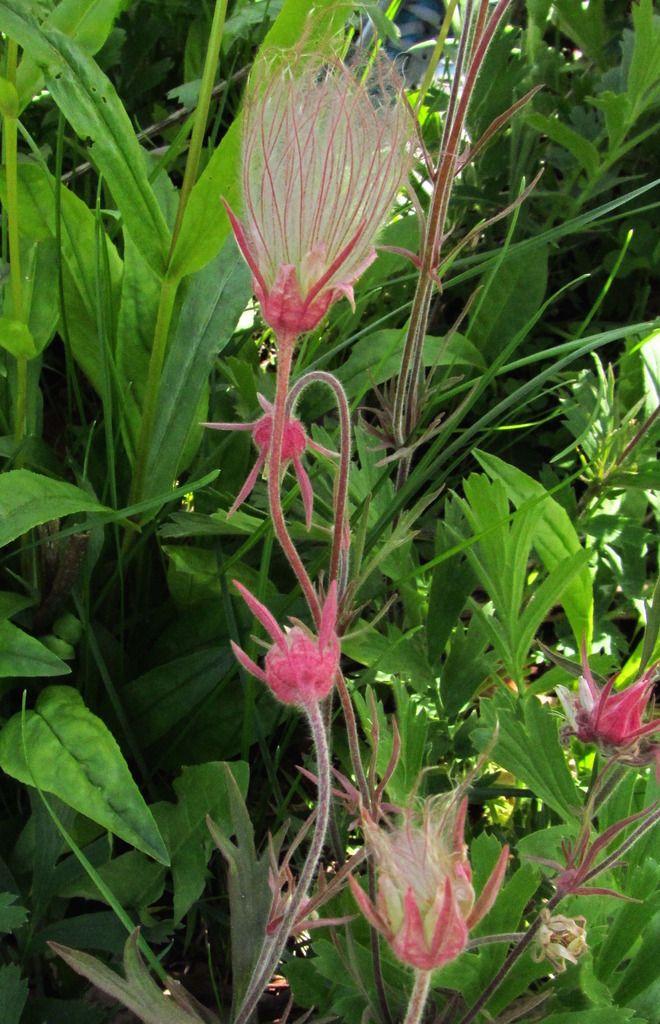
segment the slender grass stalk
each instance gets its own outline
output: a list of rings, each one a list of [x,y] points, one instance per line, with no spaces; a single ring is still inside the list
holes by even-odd
[[[331,796],[330,759],[328,740],[320,704],[315,702],[305,707],[316,752],[318,786],[316,819],[314,832],[305,862],[298,878],[297,885],[289,900],[285,911],[275,934],[266,938],[260,957],[259,965],[251,981],[233,1024],[245,1024],[249,1021],[262,993],[278,964],[291,931],[315,874],[324,844],[328,825]]]
[[[132,489],[132,499],[138,503],[144,495],[145,473],[151,444],[161,378],[180,277],[173,275],[170,271],[175,246],[180,232],[188,201],[197,175],[221,44],[227,6],[227,0],[217,0],[215,7],[204,66],[198,104],[194,114],[194,124],[169,252],[166,271],[162,283],[148,372],[140,434],[138,443]]]
[[[228,0],[216,0],[202,75],[198,102],[194,115],[194,121],[190,144],[172,237],[168,262],[170,261],[179,235],[189,197],[196,180],[216,74],[227,9]]]
[[[10,270],[10,291],[12,302],[13,319],[24,323],[24,312],[19,230],[18,196],[17,143],[17,117],[12,113],[4,112],[3,117],[4,159],[5,165],[7,203],[6,208],[9,244]],[[26,435],[27,391],[27,356],[16,355],[16,390],[15,403],[14,436],[18,447]],[[17,66],[18,48],[15,42],[9,38],[7,46],[6,77],[11,86],[15,87]]]

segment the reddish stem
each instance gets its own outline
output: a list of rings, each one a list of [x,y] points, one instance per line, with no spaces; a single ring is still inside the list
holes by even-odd
[[[287,413],[287,400],[295,338],[291,335],[281,335],[278,339],[279,356],[277,370],[276,394],[273,415],[273,424],[268,467],[268,492],[271,517],[275,533],[281,546],[302,589],[317,627],[321,621],[321,609],[318,597],[308,574],[288,531],[282,509],[281,496],[282,446]]]

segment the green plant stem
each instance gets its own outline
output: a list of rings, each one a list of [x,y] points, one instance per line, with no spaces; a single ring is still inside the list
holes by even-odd
[[[206,54],[198,103],[195,111],[193,129],[167,262],[167,269],[162,282],[147,379],[140,433],[137,449],[132,489],[132,501],[139,502],[143,497],[147,461],[151,445],[158,396],[170,329],[180,277],[171,273],[172,258],[183,221],[189,197],[197,176],[223,31],[228,0],[217,0],[215,7]]]
[[[209,110],[215,79],[227,8],[228,0],[216,0],[200,87],[199,98],[195,111],[193,128],[179,200],[168,260],[170,262],[180,231],[189,197],[196,180],[204,138]]]
[[[9,243],[10,281],[13,319],[24,322],[24,315],[18,215],[17,127],[17,117],[4,115],[3,120],[4,151],[7,203],[6,207]],[[17,445],[21,444],[26,432],[27,388],[27,358],[23,356],[16,356],[16,383],[14,434]],[[7,41],[7,63],[6,78],[15,87],[18,50],[17,44],[12,40]]]
[[[404,1024],[420,1024],[426,1003],[430,986],[431,976],[431,971],[419,969],[415,971],[415,980],[405,1019]]]
[[[283,335],[278,338],[278,358],[276,392],[273,415],[272,437],[268,461],[268,489],[270,512],[275,534],[301,587],[317,627],[319,627],[321,619],[321,609],[318,597],[308,574],[288,531],[284,517],[281,500],[282,448],[287,415],[287,402],[293,355],[296,337],[288,335]]]
[[[166,352],[168,336],[174,308],[179,281],[169,278],[166,274],[162,283],[146,386],[140,434],[137,449],[132,491],[132,502],[137,503],[142,500],[147,462],[155,418],[160,381]]]
[[[289,936],[316,872],[325,840],[329,818],[331,796],[330,757],[328,741],[321,708],[316,701],[304,707],[309,722],[316,752],[318,785],[316,823],[309,850],[295,889],[288,900],[285,911],[275,934],[266,938],[257,967],[233,1024],[247,1024],[263,992],[279,962]]]

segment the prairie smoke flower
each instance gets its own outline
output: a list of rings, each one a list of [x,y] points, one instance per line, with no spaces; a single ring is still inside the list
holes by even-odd
[[[412,810],[406,813],[402,826],[387,831],[381,828],[365,813],[363,823],[366,844],[376,863],[378,878],[376,902],[372,903],[354,878],[349,879],[353,893],[367,920],[385,936],[399,960],[418,969],[430,971],[454,959],[466,948],[470,928],[477,924],[493,905],[506,871],[508,847],[504,847],[496,865],[479,898],[475,899],[471,869],[463,837],[467,800],[442,804],[437,798],[425,801],[420,818]]]
[[[339,665],[340,645],[336,630],[337,608],[337,581],[332,582],[322,609],[319,636],[315,637],[301,625],[295,625],[286,632],[282,630],[268,609],[237,581],[233,581],[235,586],[256,618],[261,622],[273,642],[266,655],[263,670],[235,643],[231,645],[236,657],[246,670],[269,686],[275,696],[283,703],[308,706],[322,700],[332,691]]]
[[[375,258],[374,239],[410,167],[413,124],[404,101],[401,81],[385,57],[378,60],[367,75],[364,66],[349,68],[333,55],[276,54],[260,61],[253,71],[246,95],[243,125],[242,180],[244,215],[241,222],[225,203],[239,247],[252,272],[255,292],[260,302],[264,319],[279,336],[295,337],[318,326],[333,301],[345,296],[353,306],[353,284]]]
[[[267,464],[272,439],[273,417],[273,406],[260,393],[257,397],[264,414],[260,419],[245,423],[221,422],[204,422],[202,426],[218,430],[226,430],[251,431],[253,441],[258,451],[258,456],[254,465],[227,514],[231,516],[250,495],[262,470]],[[303,453],[308,449],[331,458],[337,454],[309,439],[301,421],[290,415],[285,423],[282,446],[282,464],[292,463],[301,492],[307,528],[311,529],[313,510],[313,492],[310,480],[302,462]]]
[[[660,729],[660,718],[643,723],[642,719],[653,690],[653,681],[657,665],[648,670],[634,683],[619,692],[613,692],[614,679],[610,679],[601,689],[594,681],[586,657],[583,652],[583,674],[579,679],[577,696],[561,685],[556,687],[556,693],[565,711],[569,724],[567,731],[577,736],[582,742],[595,744],[607,753],[615,753],[624,763],[639,765],[647,763],[660,753],[660,745],[646,739]]]

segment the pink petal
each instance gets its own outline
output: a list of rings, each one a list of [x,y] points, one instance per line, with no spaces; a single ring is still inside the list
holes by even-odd
[[[354,897],[361,911],[369,923],[388,938],[391,936],[391,932],[386,923],[380,915],[367,895],[362,889],[356,879],[351,874],[348,879],[349,884]]]
[[[245,233],[241,224],[224,198],[221,199],[229,218],[237,243],[242,254],[252,273],[258,282],[261,288],[266,292],[267,288],[265,281],[253,256]]]
[[[259,620],[271,637],[274,642],[285,648],[286,648],[286,638],[283,631],[269,610],[250,593],[240,582],[233,580],[233,584],[243,598],[255,617]]]
[[[467,919],[467,925],[470,929],[485,916],[494,904],[505,876],[509,853],[509,846],[505,845],[492,872],[484,886]]]
[[[262,669],[232,640],[231,643],[232,650],[236,658],[249,674],[266,683],[266,676]]]
[[[265,462],[266,458],[264,451],[260,453],[253,467],[245,481],[240,491],[227,514],[228,517],[232,516],[243,502],[245,501],[252,491],[256,483],[260,472]]]

